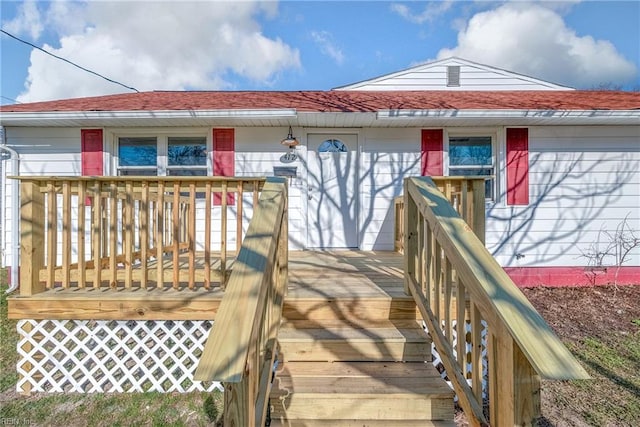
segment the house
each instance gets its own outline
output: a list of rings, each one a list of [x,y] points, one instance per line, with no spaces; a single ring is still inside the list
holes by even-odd
[[[78,176],[158,175],[287,176],[289,181],[289,244],[291,249],[330,249],[393,250],[393,199],[402,193],[403,178],[418,175],[486,175],[486,246],[518,285],[558,285],[608,282],[637,282],[640,275],[640,247],[636,247],[621,260],[616,248],[615,230],[640,236],[640,93],[577,90],[454,57],[328,91],[270,92],[143,92],[5,106],[0,108],[0,124],[5,131],[1,144],[19,154],[19,167],[6,156],[2,157],[3,189],[2,223],[3,265],[16,268],[17,188],[6,176],[25,175]],[[232,249],[237,242],[231,237],[228,244]]]
[[[627,93],[577,91],[453,57],[332,91],[276,92],[150,92],[7,106],[1,108],[3,170],[15,178],[3,180],[5,197],[3,239],[6,261],[20,268],[20,292],[8,298],[8,318],[17,319],[19,392],[117,392],[225,390],[225,425],[262,425],[268,410],[283,423],[316,420],[333,425],[338,421],[399,425],[454,420],[453,394],[434,365],[440,359],[461,406],[473,424],[488,424],[482,395],[488,396],[490,422],[497,425],[526,425],[539,415],[539,379],[584,379],[589,377],[505,272],[524,284],[588,280],[638,281],[638,253],[626,257],[629,264],[614,272],[601,270],[598,261],[611,249],[607,231],[625,226],[623,233],[637,233],[639,95]],[[391,251],[401,239],[403,254]]]

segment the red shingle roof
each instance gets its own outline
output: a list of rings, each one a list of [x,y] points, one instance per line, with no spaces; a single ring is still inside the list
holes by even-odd
[[[382,110],[527,110],[640,110],[640,92],[592,91],[378,91],[307,91],[287,92],[249,91],[237,92],[225,91],[209,92],[201,91],[181,92],[157,91],[71,99],[4,106],[0,107],[0,112],[113,111],[218,110],[294,109],[300,112],[374,112]]]

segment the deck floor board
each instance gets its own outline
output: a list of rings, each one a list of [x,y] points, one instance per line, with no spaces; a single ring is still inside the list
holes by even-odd
[[[121,287],[114,289],[104,286],[98,288],[88,287],[84,288],[72,287],[66,289],[58,287],[27,297],[16,294],[9,299],[9,318],[52,319],[95,319],[99,318],[110,319],[211,319],[224,295],[218,283],[206,290],[201,283],[191,290],[182,282],[176,290],[168,282],[163,288],[157,288],[154,283],[144,290],[139,286],[128,289]],[[403,289],[402,256],[396,252],[347,250],[343,251],[289,251],[289,284],[286,302],[298,302],[309,310],[327,309],[327,303],[340,304],[344,301],[410,301]],[[229,265],[233,265],[233,259],[228,259]]]

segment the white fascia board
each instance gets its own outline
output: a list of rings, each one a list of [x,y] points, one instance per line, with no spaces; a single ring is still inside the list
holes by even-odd
[[[443,119],[449,118],[454,119],[544,119],[597,119],[604,120],[609,119],[618,121],[621,120],[637,121],[640,117],[640,110],[536,110],[532,109],[518,110],[463,110],[440,109],[436,110],[382,110],[377,112],[377,120],[412,119],[438,118]]]
[[[270,109],[240,110],[232,109],[230,110],[168,110],[118,111],[88,111],[66,112],[8,112],[0,113],[0,125],[7,126],[13,126],[28,125],[31,121],[40,123],[48,121],[55,122],[71,121],[76,122],[85,120],[104,121],[106,125],[110,120],[137,119],[227,119],[276,119],[297,118],[297,111],[293,109]]]

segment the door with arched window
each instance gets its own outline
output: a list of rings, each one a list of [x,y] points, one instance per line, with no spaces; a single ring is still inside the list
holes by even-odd
[[[308,229],[307,247],[312,248],[358,248],[357,189],[357,148],[358,144],[357,135],[343,134],[338,135],[318,134],[308,134]]]

